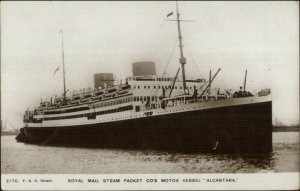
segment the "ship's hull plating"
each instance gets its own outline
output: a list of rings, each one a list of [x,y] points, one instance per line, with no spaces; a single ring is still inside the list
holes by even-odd
[[[256,103],[242,105],[183,112],[156,116],[151,116],[143,118],[86,125],[82,126],[52,127],[25,127],[25,131],[30,143],[49,145],[80,146],[107,148],[142,148],[160,150],[199,151],[214,151],[237,152],[267,152],[272,151],[272,101],[268,102]]]

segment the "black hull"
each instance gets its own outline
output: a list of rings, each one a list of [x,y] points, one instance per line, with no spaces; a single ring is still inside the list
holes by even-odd
[[[21,128],[18,134],[15,139],[18,141],[16,142],[30,142],[28,137],[26,136],[24,128]]]
[[[235,152],[268,152],[272,151],[272,102],[262,102],[243,105],[226,107],[169,114],[158,116],[152,116],[144,118],[126,120],[80,126],[56,127],[25,127],[25,133],[29,140],[26,142],[35,144],[48,145],[75,146],[88,147],[113,148],[150,149],[158,150],[183,151],[212,151]]]

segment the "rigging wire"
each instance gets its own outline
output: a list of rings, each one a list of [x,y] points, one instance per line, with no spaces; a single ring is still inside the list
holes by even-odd
[[[16,129],[12,124],[11,122],[7,120],[7,121],[11,126],[15,131]]]
[[[56,85],[54,89],[52,95],[51,93],[51,97],[53,97],[58,85],[60,81],[61,80],[58,80]]]
[[[164,40],[166,39],[164,38],[160,38],[164,35],[161,35],[162,31],[161,29],[163,26],[165,21],[163,20],[160,26],[157,27],[154,33],[155,34],[159,34],[159,39],[157,39],[157,43],[155,45],[156,48],[155,49],[153,58],[157,60],[158,60],[159,57],[161,52],[160,50],[160,46],[161,48],[163,44],[165,44]]]
[[[170,65],[171,59],[172,57],[178,41],[178,37],[177,36],[176,41],[174,45],[171,53],[169,57],[166,65],[163,72],[162,77],[163,78],[166,73],[166,71],[168,67],[169,63]],[[155,97],[157,95],[158,89],[156,89],[155,93]],[[161,82],[160,80],[158,84],[160,87]]]
[[[205,76],[201,74],[203,73],[201,73],[199,67],[195,61],[195,59],[194,59],[190,50],[187,45],[186,48],[186,49],[190,56],[193,64],[194,64],[198,73],[198,75],[203,77]]]
[[[187,45],[186,47],[187,51],[189,54],[191,58],[192,62],[196,67],[197,71],[200,77],[201,75],[204,79],[205,78],[205,74],[204,76],[200,71],[199,67],[195,61],[195,59],[194,59],[190,50]],[[230,89],[225,85],[227,84],[223,84],[223,85],[225,88],[226,89]],[[210,81],[207,81],[203,84],[205,85]],[[201,86],[201,88],[199,89],[201,89],[205,86]]]
[[[166,69],[167,71],[168,66],[170,63],[172,57],[178,41],[178,38],[177,38],[171,53],[168,59],[167,64],[165,67],[164,71],[162,75],[162,78],[166,73]]]

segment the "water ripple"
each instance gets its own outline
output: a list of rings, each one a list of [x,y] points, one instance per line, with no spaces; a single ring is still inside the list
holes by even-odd
[[[97,174],[104,173],[245,173],[268,172],[295,172],[299,171],[299,134],[296,132],[288,133],[273,133],[273,152],[266,154],[228,154],[206,153],[177,153],[154,151],[149,150],[145,151],[135,150],[109,149],[94,149],[55,147],[29,145],[15,142],[14,136],[6,136],[1,139],[2,146],[1,153],[1,173],[24,173],[28,174],[33,173],[68,173],[73,174],[80,173],[84,174],[93,173]]]

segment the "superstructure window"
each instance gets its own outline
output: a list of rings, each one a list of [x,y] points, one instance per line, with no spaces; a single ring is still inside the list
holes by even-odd
[[[135,106],[136,113],[137,112],[141,111],[140,110],[140,106]]]
[[[49,111],[45,111],[44,114],[55,114],[64,113],[75,112],[80,111],[87,110],[90,108],[88,107],[82,107],[78,108],[72,108],[64,110],[55,110],[51,111],[51,110]]]

